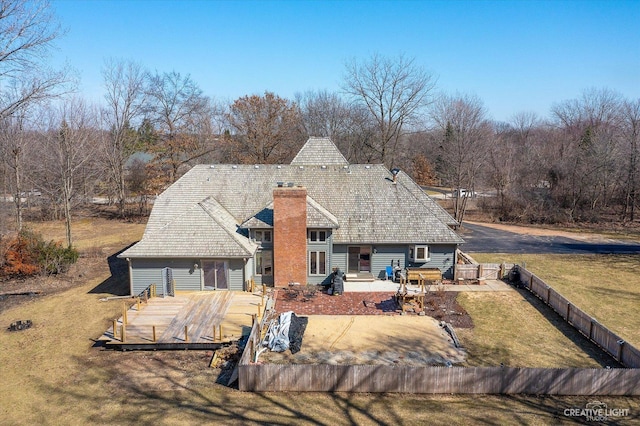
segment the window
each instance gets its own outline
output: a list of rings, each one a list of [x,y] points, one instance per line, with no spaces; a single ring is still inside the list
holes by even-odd
[[[326,275],[326,252],[322,251],[310,251],[309,254],[309,275]]]
[[[310,230],[309,233],[309,241],[312,242],[322,242],[326,241],[327,236],[327,232],[324,230]]]
[[[271,230],[256,230],[255,233],[255,241],[260,242],[271,242],[272,240],[271,236],[272,236]]]
[[[267,275],[269,276],[273,274],[273,270],[272,251],[270,250],[265,250],[256,252],[256,272],[255,270],[256,275]]]
[[[411,246],[409,252],[409,256],[412,261],[419,262],[425,262],[430,260],[429,251],[428,246],[424,245],[417,245],[415,246]]]

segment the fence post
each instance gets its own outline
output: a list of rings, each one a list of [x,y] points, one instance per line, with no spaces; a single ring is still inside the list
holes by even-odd
[[[625,342],[624,340],[618,340],[617,342],[618,346],[617,351],[617,355],[616,359],[617,361],[622,363],[622,355],[623,349]]]
[[[592,317],[590,322],[589,329],[589,334],[588,336],[590,340],[593,340],[593,328],[594,322],[598,322],[593,318]]]
[[[152,326],[153,336],[153,342],[155,343],[157,339],[156,338],[156,326],[154,326],[156,325]]]
[[[551,288],[550,286],[547,286],[547,294],[546,303],[549,304],[550,300]]]
[[[125,343],[126,339],[126,325],[123,323],[121,327],[121,342],[124,343]]]
[[[529,288],[531,291],[533,284],[533,274],[530,275],[529,284]]]
[[[571,306],[571,303],[569,302],[567,302],[566,317],[567,318],[565,318],[567,322],[569,322],[569,318]]]
[[[126,325],[127,323],[127,311],[126,302],[123,302],[123,324]]]
[[[188,336],[188,326],[186,325],[185,324],[184,329],[185,342],[188,342],[189,341]]]
[[[113,338],[116,339],[117,337],[117,320],[114,319],[113,322]]]

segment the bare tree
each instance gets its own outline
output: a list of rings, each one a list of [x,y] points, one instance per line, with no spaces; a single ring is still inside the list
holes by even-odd
[[[475,190],[476,178],[487,157],[489,143],[493,133],[491,124],[487,119],[487,112],[481,100],[477,96],[463,95],[452,96],[442,95],[436,101],[431,112],[431,116],[441,134],[439,172],[445,183],[457,190],[454,199],[454,218],[461,223],[466,209],[468,197]],[[461,188],[470,191],[463,194]]]
[[[337,94],[324,90],[322,91],[308,91],[303,94],[296,94],[296,101],[300,108],[303,123],[307,136],[321,136],[331,138],[349,162],[362,163],[371,162],[375,157],[374,153],[365,147],[375,138],[375,126],[368,111],[360,105],[347,102]]]
[[[424,108],[432,102],[431,96],[436,82],[435,78],[421,67],[415,64],[414,59],[408,59],[401,55],[396,58],[388,58],[375,54],[363,64],[354,59],[346,65],[343,88],[346,93],[351,96],[354,102],[365,107],[374,119],[377,126],[377,133],[374,139],[366,141],[366,147],[375,153],[377,158],[389,167],[393,166],[396,159],[398,144],[406,127],[414,123],[419,117]]]
[[[640,98],[633,101],[629,100],[625,101],[622,108],[623,124],[623,140],[626,146],[625,153],[627,157],[627,169],[626,184],[624,187],[624,197],[622,219],[623,221],[627,219],[634,222],[635,214],[635,206],[637,202],[638,194],[638,146],[640,143]]]
[[[48,1],[0,0],[0,83],[0,118],[9,116],[31,104],[59,95],[68,79],[66,71],[55,71],[48,68],[47,59],[54,42],[61,34],[60,28],[54,18]]]
[[[303,123],[297,104],[267,91],[263,96],[252,95],[239,98],[231,106],[227,118],[231,131],[224,139],[227,146],[227,159],[234,162],[263,164],[284,162],[292,158],[304,141]]]
[[[118,212],[122,218],[125,214],[126,193],[125,168],[128,160],[140,147],[140,139],[135,127],[142,116],[145,103],[145,74],[140,65],[130,61],[116,60],[106,60],[102,73],[106,91],[105,98],[108,105],[103,110],[103,120],[108,128],[108,132],[103,145],[104,158],[107,163],[111,181],[115,184]]]
[[[552,181],[552,190],[560,205],[567,211],[570,220],[577,220],[586,213],[596,214],[596,206],[607,206],[613,190],[619,181],[616,163],[620,163],[619,134],[621,116],[620,112],[621,98],[617,93],[607,89],[591,89],[584,92],[580,98],[565,101],[555,105],[552,110],[556,125],[562,132],[562,142],[556,154],[557,158]]]
[[[87,177],[80,175],[96,168],[89,167],[91,162],[96,160],[97,145],[95,135],[97,131],[97,113],[95,109],[87,105],[82,99],[72,98],[61,104],[59,108],[49,110],[47,115],[44,119],[40,139],[42,156],[39,162],[42,176],[47,176],[51,184],[50,188],[60,201],[62,205],[66,228],[67,246],[71,247],[73,243],[71,226],[72,210],[78,190],[80,180]]]
[[[15,223],[17,231],[21,231],[23,226],[23,206],[22,202],[24,190],[26,169],[25,164],[25,156],[29,156],[32,137],[28,131],[28,121],[25,110],[22,108],[14,110],[11,116],[1,119],[0,124],[0,151],[6,167],[11,171],[10,181],[12,185],[13,199],[15,206]]]
[[[180,73],[175,72],[150,75],[147,92],[149,104],[147,116],[154,125],[158,134],[157,144],[151,148],[155,155],[154,160],[159,168],[168,171],[168,182],[173,182],[178,176],[180,167],[206,155],[214,149],[214,136],[211,131],[214,128],[211,121],[213,117],[211,105],[209,99],[203,95],[201,90],[198,86],[188,75],[183,77]]]

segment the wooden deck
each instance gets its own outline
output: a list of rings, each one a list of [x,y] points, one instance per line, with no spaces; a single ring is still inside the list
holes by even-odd
[[[175,297],[153,298],[139,304],[128,301],[125,306],[129,307],[126,312],[125,337],[123,342],[122,337],[123,316],[116,321],[116,336],[112,325],[101,338],[106,346],[128,349],[216,349],[249,334],[252,323],[252,315],[257,314],[262,301],[261,294],[225,291],[208,292],[178,293]]]

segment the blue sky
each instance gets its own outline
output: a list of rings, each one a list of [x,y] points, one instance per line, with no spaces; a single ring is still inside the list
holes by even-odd
[[[103,93],[101,71],[105,58],[133,59],[149,70],[188,73],[209,97],[229,102],[241,96],[271,91],[283,97],[292,98],[296,92],[320,89],[339,92],[346,61],[355,58],[362,61],[375,52],[392,57],[402,53],[438,77],[439,91],[475,94],[483,100],[492,118],[507,121],[515,112],[532,111],[546,118],[553,103],[579,97],[583,90],[595,87],[612,89],[631,99],[640,98],[640,1],[316,1],[159,1],[53,0],[52,5],[67,34],[58,41],[53,63],[67,61],[81,75],[81,91],[89,100],[100,101]]]

